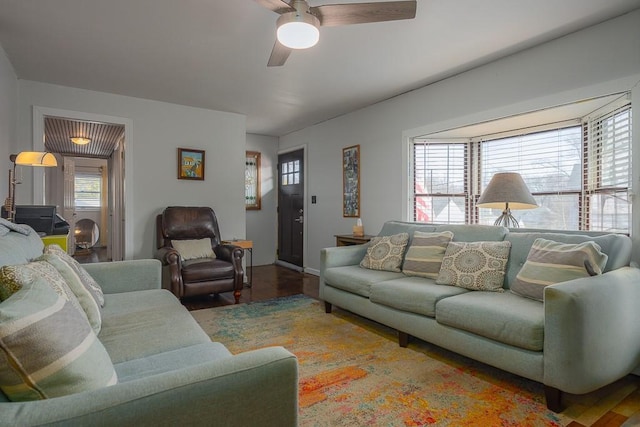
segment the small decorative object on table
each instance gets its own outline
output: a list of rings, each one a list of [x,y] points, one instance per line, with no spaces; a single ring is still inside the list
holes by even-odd
[[[362,222],[360,218],[358,218],[355,226],[353,226],[353,235],[356,237],[363,237],[364,235],[364,228],[362,224]]]

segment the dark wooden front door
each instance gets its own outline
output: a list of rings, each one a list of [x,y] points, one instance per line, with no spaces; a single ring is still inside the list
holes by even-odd
[[[303,243],[304,201],[304,149],[279,155],[278,162],[278,239],[278,259],[303,268]]]

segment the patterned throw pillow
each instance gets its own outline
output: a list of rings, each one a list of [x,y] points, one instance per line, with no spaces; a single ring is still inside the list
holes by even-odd
[[[52,398],[100,388],[117,383],[117,376],[108,353],[80,312],[50,288],[36,283],[28,283],[0,305],[0,388],[11,401],[26,401]]]
[[[77,270],[75,270],[67,263],[62,259],[56,255],[50,254],[44,254],[39,259],[47,262],[53,266],[60,274],[64,279],[66,283],[74,294],[87,317],[92,328],[97,335],[101,329],[101,308],[92,289],[84,285],[79,275]]]
[[[183,260],[207,258],[214,258],[216,257],[211,246],[211,238],[202,238],[204,239],[182,240],[171,240],[172,247],[177,250]]]
[[[370,242],[370,245],[367,249],[366,254],[360,264],[361,267],[376,270],[382,270],[394,272],[401,272],[400,267],[402,263],[404,251],[408,241],[409,237],[408,233],[400,233],[395,235],[374,237]]]
[[[608,256],[601,252],[601,248],[597,243],[590,241],[577,244],[567,244],[539,238],[533,243],[525,263],[511,286],[511,291],[519,295],[540,301],[543,301],[544,288],[549,285],[584,277],[601,274],[606,264]]]
[[[439,232],[425,232],[415,231],[411,245],[407,251],[402,269],[403,273],[410,276],[416,276],[430,278],[434,279],[438,276],[446,249],[453,237],[453,233],[449,231]]]
[[[27,264],[23,264],[8,266],[3,266],[0,270],[0,283],[4,283],[1,287],[7,289],[21,290],[24,286],[32,284],[53,289],[55,292],[66,300],[81,313],[87,323],[88,321],[86,315],[77,298],[64,279],[52,265],[44,261],[35,261]]]
[[[96,301],[101,307],[104,307],[104,295],[102,289],[98,284],[80,264],[64,250],[58,245],[53,244],[45,246],[44,254],[51,254],[57,256],[71,267],[81,280],[83,285],[89,290]]]
[[[455,242],[450,242],[445,253],[436,284],[451,285],[473,290],[502,292],[506,266],[512,242],[492,242],[473,242],[469,243]]]

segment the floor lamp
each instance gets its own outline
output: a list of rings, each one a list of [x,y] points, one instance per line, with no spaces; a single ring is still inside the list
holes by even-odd
[[[502,214],[495,221],[493,225],[518,228],[519,224],[511,213],[511,209],[532,209],[538,206],[519,173],[507,172],[495,174],[478,200],[477,205],[479,207],[497,209],[502,209]]]
[[[30,152],[26,151],[18,154],[14,154],[10,155],[10,160],[13,164],[11,169],[9,171],[9,195],[5,200],[4,207],[7,213],[7,219],[11,222],[15,222],[15,194],[17,181],[15,175],[16,165],[40,167],[54,167],[58,165],[55,157],[52,153],[46,152]]]

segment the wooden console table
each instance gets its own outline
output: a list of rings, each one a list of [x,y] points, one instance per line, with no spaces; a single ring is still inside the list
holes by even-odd
[[[370,241],[374,236],[370,235],[358,236],[351,235],[335,235],[336,241],[336,246],[342,246],[357,245],[364,244]]]

